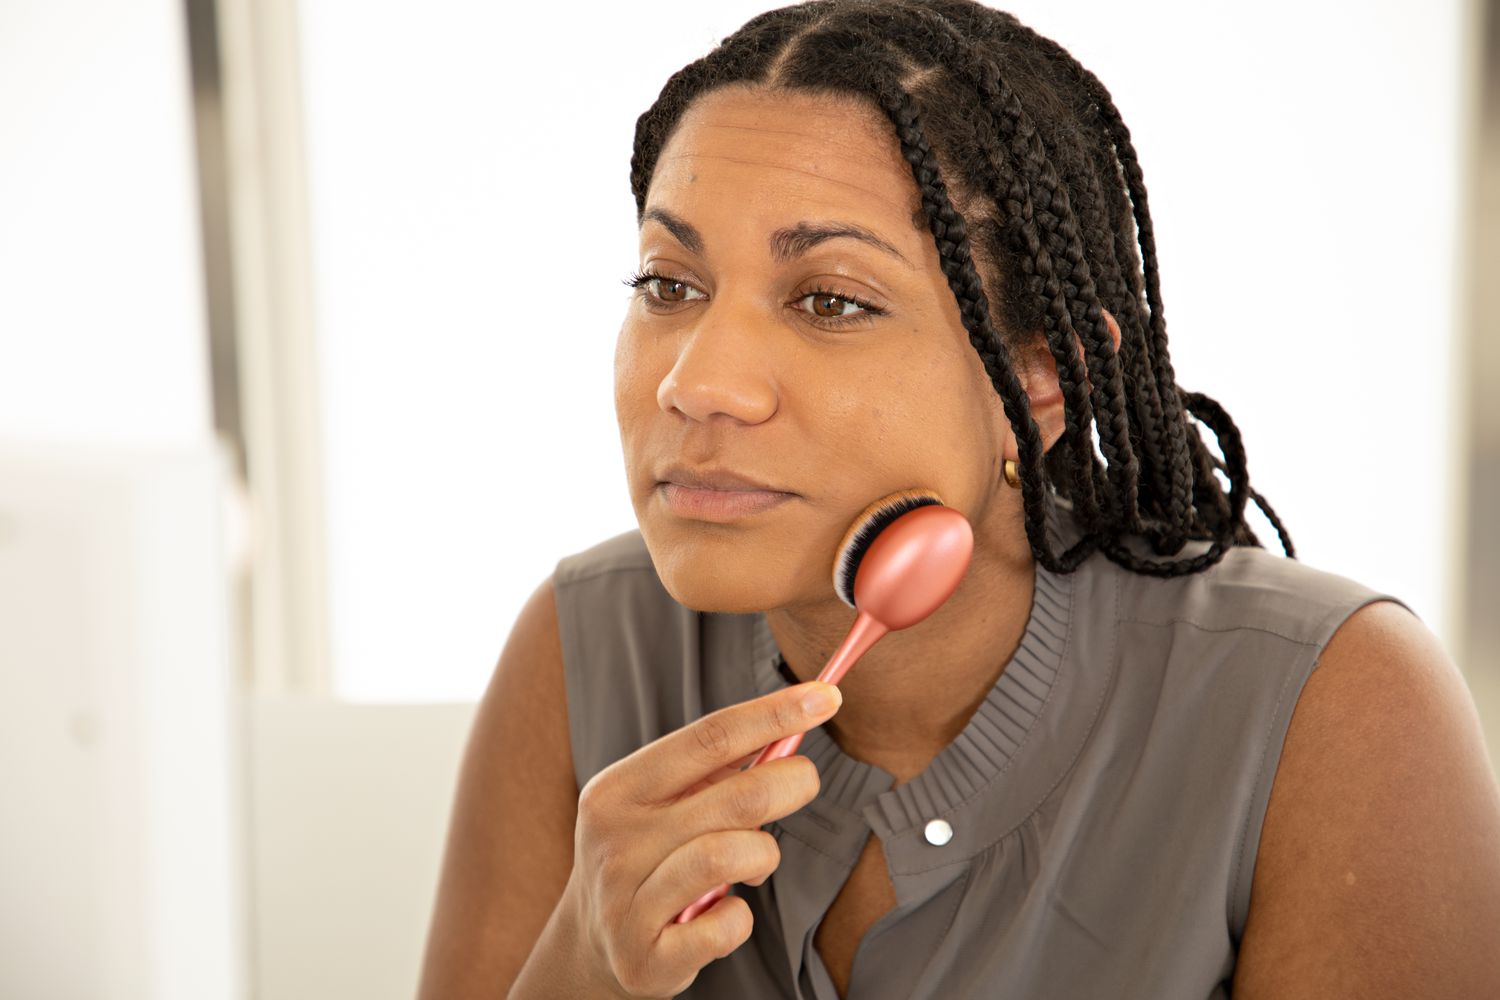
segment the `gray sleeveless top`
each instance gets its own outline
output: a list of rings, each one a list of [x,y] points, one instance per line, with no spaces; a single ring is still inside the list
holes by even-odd
[[[962,732],[916,777],[897,788],[890,773],[846,755],[822,726],[808,732],[799,748],[821,772],[821,792],[802,809],[766,826],[781,846],[781,866],[760,886],[734,885],[754,913],[753,936],[732,953],[703,967],[683,998],[839,1000],[812,940],[872,831],[882,844],[898,904],[868,930],[857,949],[847,996],[851,999],[1093,997],[1197,1000],[1226,997],[1246,919],[1261,826],[1285,734],[1301,689],[1334,631],[1357,608],[1390,596],[1259,548],[1236,547],[1200,574],[1172,579],[1133,574],[1096,552],[1069,575],[1037,567],[1031,614],[1019,647]],[[704,714],[793,684],[763,614],[700,613],[678,604],[663,588],[638,529],[559,560],[554,576],[565,670],[572,754],[579,788],[604,767]],[[932,844],[925,831],[935,818],[948,822],[952,838]],[[1179,557],[1207,548],[1195,541]]]

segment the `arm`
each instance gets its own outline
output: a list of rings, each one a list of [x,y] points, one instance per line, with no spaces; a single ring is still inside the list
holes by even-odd
[[[418,1000],[460,1000],[505,997],[534,951],[536,956],[527,978],[563,988],[570,923],[558,905],[571,872],[578,791],[573,773],[561,647],[551,578],[537,588],[521,611],[477,710],[462,762],[422,970]]]
[[[1491,996],[1500,990],[1500,794],[1487,760],[1477,713],[1462,677],[1430,631],[1402,606],[1378,601],[1352,614],[1333,636],[1303,690],[1291,720],[1267,807],[1251,889],[1251,904],[1231,989],[1237,1000]]]

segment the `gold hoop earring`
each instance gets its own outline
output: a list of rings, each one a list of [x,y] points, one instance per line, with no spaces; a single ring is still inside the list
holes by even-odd
[[[1018,463],[1014,460],[1005,459],[1003,463],[1004,477],[1006,483],[1010,486],[1016,488],[1021,488]]]

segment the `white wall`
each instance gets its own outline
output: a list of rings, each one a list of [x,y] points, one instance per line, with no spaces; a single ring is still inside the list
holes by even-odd
[[[42,441],[206,446],[212,441],[189,81],[181,3],[171,0],[7,0],[0,4],[0,435]]]
[[[174,0],[5,0],[0,5],[0,996],[36,1000],[233,1000],[246,989],[235,715],[225,572],[236,543],[227,533],[223,470],[211,430],[183,4]]]
[[[257,701],[250,716],[252,790],[256,806],[250,830],[256,849],[254,937],[257,943],[257,997],[261,1000],[409,1000],[415,995],[428,922],[436,892],[449,809],[474,708],[473,704],[355,705],[319,698],[268,698]]]
[[[421,8],[305,0],[302,20],[315,270],[322,358],[334,666],[337,691],[356,700],[477,699],[521,603],[559,557],[633,525],[612,404],[612,350],[627,296],[619,280],[638,264],[628,173],[634,123],[670,75],[769,4],[740,2],[598,5],[562,36],[552,8],[482,6],[438,0]],[[1303,560],[1404,597],[1441,637],[1451,638],[1445,575],[1451,548],[1452,383],[1461,52],[1459,0],[1421,4],[1272,0],[1252,8],[1192,3],[1019,0],[1008,8],[1069,48],[1111,88],[1138,142],[1158,233],[1165,303],[1179,383],[1223,402],[1243,432],[1254,483],[1283,517]],[[1252,508],[1252,525],[1274,552],[1275,534]]]
[[[226,470],[217,455],[196,449],[141,449],[2,445],[0,455],[0,996],[32,1000],[239,1000],[246,988],[239,710],[231,669],[222,479]]]

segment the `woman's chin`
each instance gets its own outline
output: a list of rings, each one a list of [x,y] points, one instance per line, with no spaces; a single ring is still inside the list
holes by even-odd
[[[734,539],[692,529],[669,529],[660,533],[648,530],[643,524],[642,533],[658,576],[666,590],[675,601],[694,611],[726,613],[751,613],[781,606],[796,598],[796,591],[783,576],[784,568],[776,565],[767,548],[755,545],[744,538]]]
[[[675,601],[695,611],[725,613],[749,613],[780,606],[787,595],[765,578],[764,566],[757,566],[754,561],[707,557],[679,548],[664,557],[652,549],[653,561],[663,586]]]
[[[735,581],[699,579],[695,576],[685,579],[679,574],[667,574],[662,576],[663,587],[677,603],[691,610],[706,613],[741,614],[761,612],[777,606],[781,603],[761,587],[736,585]]]
[[[686,589],[686,590],[667,587],[668,592],[677,603],[694,612],[724,614],[750,614],[764,612],[778,605],[774,602],[769,604],[752,596],[737,594],[727,594],[717,591]]]

